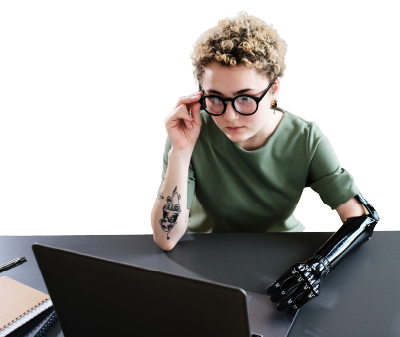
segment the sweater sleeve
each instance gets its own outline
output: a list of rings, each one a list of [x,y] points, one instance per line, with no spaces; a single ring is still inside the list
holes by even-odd
[[[188,172],[187,194],[187,209],[191,209],[192,204],[195,197],[195,177],[192,165],[192,161],[190,161]],[[162,178],[161,183],[158,189],[157,196],[157,198],[159,194],[163,184],[168,165],[168,155],[169,151],[171,148],[171,143],[168,137],[167,137],[165,145],[165,148],[163,156],[163,163]]]
[[[336,209],[340,204],[344,204],[360,192],[358,188],[355,184],[353,176],[348,171],[341,167],[339,161],[331,144],[326,136],[322,132],[315,122],[311,122],[308,147],[309,149],[309,169],[307,177],[306,186],[311,188],[318,193],[323,203],[331,207],[332,210]]]

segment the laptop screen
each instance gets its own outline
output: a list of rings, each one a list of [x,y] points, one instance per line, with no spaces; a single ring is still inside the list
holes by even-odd
[[[126,264],[71,251],[38,244],[32,246],[37,261],[56,311],[65,336],[130,336],[134,333],[141,336],[206,336],[211,337],[215,336],[246,337],[250,336],[250,331],[246,299],[246,294],[242,289],[212,282],[194,279]]]

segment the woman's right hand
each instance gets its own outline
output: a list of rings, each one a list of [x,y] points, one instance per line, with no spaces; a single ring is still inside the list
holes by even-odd
[[[189,96],[184,96],[179,99],[174,109],[166,118],[164,122],[166,129],[172,148],[179,150],[187,150],[192,151],[199,136],[201,126],[200,109],[201,105],[198,101],[201,97],[203,93],[201,91]],[[192,117],[190,117],[189,112],[191,108]]]

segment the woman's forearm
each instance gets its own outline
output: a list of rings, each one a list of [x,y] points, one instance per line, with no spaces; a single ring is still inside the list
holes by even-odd
[[[171,250],[177,243],[186,231],[187,227],[189,211],[187,208],[187,189],[188,171],[192,151],[182,151],[171,149],[168,154],[168,166],[160,192],[151,212],[151,223],[153,231],[154,242],[164,250]]]

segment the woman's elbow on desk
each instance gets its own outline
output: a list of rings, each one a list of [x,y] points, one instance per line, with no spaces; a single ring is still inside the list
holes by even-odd
[[[176,246],[174,245],[172,246],[171,246],[167,248],[161,248],[165,251],[170,251]]]
[[[154,240],[157,245],[162,249],[165,251],[170,251],[175,247],[176,243],[170,242],[168,242],[167,246],[166,244],[162,244],[162,245],[157,242]]]
[[[153,239],[156,244],[162,249],[165,251],[169,251],[173,249],[179,241],[183,234],[179,233],[173,233],[172,236],[170,232],[169,236],[169,239],[167,239],[167,233],[163,231],[159,232],[156,232],[153,226]]]
[[[176,219],[171,219],[171,217],[165,217],[162,211],[164,210],[159,207],[153,208],[151,219],[151,223],[153,231],[153,238],[155,243],[161,248],[165,251],[169,251],[173,249],[185,233],[186,232],[190,209],[187,209],[182,212],[179,211],[179,213]]]

